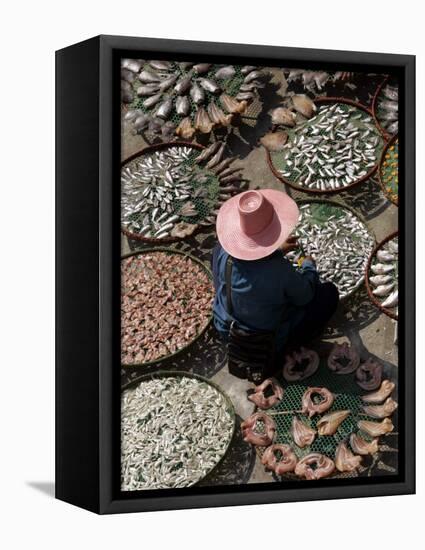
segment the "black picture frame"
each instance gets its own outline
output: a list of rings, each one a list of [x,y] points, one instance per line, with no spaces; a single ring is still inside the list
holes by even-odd
[[[116,36],[99,36],[56,52],[56,498],[101,514],[187,508],[407,494],[415,492],[415,56],[338,51]],[[400,364],[399,400],[400,404],[399,474],[390,477],[311,481],[303,482],[136,492],[130,495],[119,492],[120,367],[119,317],[120,305],[120,265],[119,184],[120,150],[119,78],[114,78],[121,57],[144,56],[145,51],[152,58],[165,58],[239,61],[271,66],[296,66],[308,63],[311,68],[343,67],[348,70],[396,73],[400,79],[400,183],[399,222],[401,243],[400,266],[399,356]]]

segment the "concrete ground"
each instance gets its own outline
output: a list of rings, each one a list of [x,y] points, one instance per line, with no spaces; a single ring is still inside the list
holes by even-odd
[[[363,359],[370,355],[375,356],[384,364],[386,375],[397,380],[398,349],[395,343],[396,323],[376,308],[369,300],[363,288],[355,296],[341,304],[328,332],[324,336],[321,345],[334,341],[349,340],[359,351]],[[262,102],[252,106],[238,128],[233,129],[227,140],[228,154],[237,156],[244,175],[249,181],[250,188],[269,188],[285,190],[284,186],[272,173],[267,163],[265,149],[257,142],[271,127],[271,121],[268,112],[286,97],[287,89],[286,83],[280,71],[272,70],[274,76],[266,89],[262,94]],[[398,209],[387,200],[381,191],[376,180],[370,180],[352,191],[330,196],[331,200],[341,200],[353,207],[367,222],[378,242],[391,233],[398,229]],[[217,478],[216,483],[225,482],[231,483],[246,482],[253,483],[274,481],[272,475],[264,470],[257,456],[240,441],[240,448],[233,464],[228,464],[229,471],[223,476],[224,482]],[[240,418],[246,418],[253,410],[253,405],[247,398],[247,390],[252,388],[252,384],[232,376],[228,371],[225,362],[210,378],[224,389],[231,399]],[[122,158],[124,159],[148,145],[143,136],[133,134],[130,127],[124,127],[122,137]],[[347,88],[340,91],[340,95],[359,98],[370,105],[370,100],[376,87],[376,81],[371,79],[360,89],[354,90]],[[134,242],[129,242],[123,235],[122,242],[122,253],[137,249],[140,245]],[[308,198],[308,195],[286,189],[296,199]],[[394,450],[397,446],[396,441],[392,441],[390,447]],[[243,471],[239,477],[231,468]],[[140,368],[131,377],[144,373]],[[241,456],[248,457],[243,465],[240,459]],[[123,377],[126,382],[128,373]],[[202,374],[202,369],[197,371]],[[385,465],[380,469],[385,470]]]

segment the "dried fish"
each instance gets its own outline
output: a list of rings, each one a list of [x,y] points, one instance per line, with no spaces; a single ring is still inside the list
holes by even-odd
[[[307,414],[310,418],[316,414],[321,414],[327,411],[332,405],[334,401],[334,396],[327,388],[321,387],[309,387],[305,392],[302,399],[302,410],[303,414]],[[320,395],[320,401],[316,401]]]
[[[190,117],[185,117],[187,118],[182,119],[176,130],[176,134],[180,137],[184,139],[191,139],[195,133],[195,129],[192,125],[192,123]]]
[[[374,454],[378,452],[378,439],[373,439],[371,442],[364,440],[359,434],[353,433],[350,436],[350,445],[354,452],[360,455],[365,455]]]
[[[390,419],[385,417],[381,422],[376,422],[372,421],[362,420],[358,422],[358,428],[362,431],[368,435],[372,437],[378,437],[384,435],[393,431],[394,427]]]
[[[389,380],[386,379],[382,381],[380,388],[376,391],[372,393],[362,396],[362,400],[367,403],[381,403],[388,397],[389,397],[395,388],[395,384]]]
[[[308,426],[296,416],[292,417],[291,433],[292,437],[295,443],[298,447],[303,448],[312,444],[314,440],[316,435],[316,431],[312,428]]]
[[[347,446],[345,442],[340,442],[337,447],[335,455],[335,465],[337,469],[341,472],[351,472],[357,469],[361,464],[362,460],[362,456],[357,456],[352,453]]]
[[[350,346],[346,341],[341,344],[335,343],[328,358],[328,368],[338,374],[348,374],[354,372],[358,367],[360,363],[360,359],[359,355],[353,346]]]
[[[335,469],[335,463],[328,457],[319,453],[312,453],[300,459],[295,468],[295,473],[300,477],[302,477],[308,480],[317,480],[331,475]]]
[[[193,70],[198,74],[203,74],[207,72],[208,72],[212,65],[213,64],[205,63],[200,63],[193,66]]]
[[[198,107],[195,117],[194,122],[194,128],[204,133],[209,133],[212,129],[214,125],[209,118],[207,113],[203,107]]]
[[[203,88],[207,91],[214,94],[219,93],[221,90],[220,86],[213,80],[208,78],[201,78],[199,81],[202,88]]]
[[[138,96],[150,96],[155,94],[159,92],[159,86],[156,84],[147,84],[137,88],[137,92],[136,90]]]
[[[295,121],[296,117],[295,113],[286,108],[282,107],[277,107],[272,111],[271,116],[272,123],[278,125],[284,125],[290,127],[294,127],[296,123]]]
[[[227,126],[231,123],[233,116],[232,114],[225,115],[223,111],[213,102],[210,102],[208,106],[208,112],[209,116],[213,123],[218,125]]]
[[[236,73],[236,69],[232,66],[228,66],[220,68],[216,71],[214,77],[220,80],[226,80],[232,78]]]
[[[200,88],[196,82],[192,84],[190,91],[190,95],[193,101],[196,105],[199,105],[205,101],[205,92]]]
[[[217,464],[224,454],[231,440],[234,429],[234,420],[225,397],[217,389],[207,382],[185,376],[169,376],[164,378],[154,378],[142,381],[135,387],[124,391],[121,400],[121,490],[126,491],[188,487],[199,481]]]
[[[261,459],[262,464],[269,470],[274,471],[276,475],[280,476],[288,472],[293,472],[298,460],[295,454],[290,446],[285,444],[275,444],[269,446],[265,451]]]
[[[288,139],[288,135],[284,132],[280,131],[275,132],[270,132],[261,138],[260,137],[260,141],[265,148],[270,151],[282,151]]]
[[[180,222],[175,225],[171,231],[171,236],[175,237],[184,238],[193,234],[196,228],[198,227],[197,224],[191,224],[184,222]]]
[[[157,104],[161,99],[162,95],[161,93],[157,94],[156,94],[143,101],[143,106],[146,108],[150,108]]]
[[[242,433],[244,441],[248,442],[254,445],[261,446],[269,446],[273,441],[275,435],[276,427],[273,419],[263,412],[256,412],[244,421],[241,424]]]
[[[122,260],[121,291],[121,347],[122,363],[127,365],[144,363],[155,360],[175,352],[185,346],[203,330],[210,320],[213,294],[213,285],[206,272],[200,265],[184,255],[156,251],[137,255]],[[164,219],[162,230],[168,225]]]
[[[375,361],[370,357],[366,362],[360,365],[356,371],[355,375],[357,384],[363,389],[367,391],[374,390],[380,386],[382,378],[383,368],[382,364]]]
[[[282,399],[283,395],[283,389],[275,380],[271,379],[266,379],[259,385],[255,387],[254,391],[255,392],[248,396],[248,399],[254,403],[258,407],[262,409],[268,409],[272,407],[278,403]],[[270,396],[266,397],[265,394],[269,387],[272,392]]]
[[[189,99],[185,96],[179,96],[176,100],[176,111],[178,115],[185,116],[189,114],[190,110],[190,104]]]
[[[121,62],[121,67],[130,71],[134,73],[139,73],[144,63],[144,61],[143,60],[133,59],[122,59]]]
[[[170,70],[171,69],[173,65],[171,62],[164,60],[151,60],[150,62],[149,60],[149,65],[154,69],[162,71]]]
[[[159,75],[154,72],[147,70],[142,70],[139,74],[138,78],[141,82],[146,84],[151,83],[158,83],[162,79]]]
[[[316,351],[301,347],[299,351],[295,351],[291,354],[286,355],[283,371],[283,377],[290,382],[303,380],[303,379],[307,378],[316,372],[319,366],[319,357]]]
[[[350,410],[342,410],[340,411],[334,411],[327,414],[318,420],[317,424],[317,428],[319,435],[334,435],[340,425],[350,414]]]
[[[245,113],[247,106],[247,101],[238,101],[232,97],[225,93],[223,93],[219,96],[219,100],[223,108],[227,111],[232,114],[237,113]]]
[[[390,397],[388,397],[385,402],[381,405],[367,405],[363,406],[363,411],[369,416],[375,418],[380,419],[391,416],[398,406],[397,402]]]
[[[292,98],[292,102],[295,110],[307,118],[311,118],[316,111],[317,110],[316,106],[312,100],[308,96],[304,95],[293,95]]]
[[[181,78],[174,88],[177,94],[182,95],[186,93],[189,89],[191,86],[191,76],[189,75]]]
[[[218,164],[221,160],[223,156],[225,148],[225,144],[226,143],[222,142],[219,147],[217,151],[206,164],[206,168],[211,169],[215,167],[217,167]]]
[[[168,98],[161,104],[156,112],[156,116],[165,119],[167,119],[171,113],[173,106],[173,102],[171,98]]]
[[[387,308],[392,308],[397,306],[398,304],[398,289],[395,289],[386,300],[381,303],[382,307]]]

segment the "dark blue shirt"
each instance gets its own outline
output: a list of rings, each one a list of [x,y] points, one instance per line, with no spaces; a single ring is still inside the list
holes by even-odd
[[[295,269],[280,249],[265,258],[252,261],[233,259],[233,265],[231,282],[232,286],[232,294],[233,316],[239,326],[248,330],[263,330],[272,331],[277,328],[277,343],[279,350],[284,346],[290,329],[301,321],[303,317],[303,307],[313,299],[317,283],[319,279],[314,263],[308,260],[304,260],[301,269]],[[231,319],[227,311],[225,272],[228,255],[218,243],[213,252],[212,265],[216,293],[213,306],[214,324],[223,337],[227,337]]]

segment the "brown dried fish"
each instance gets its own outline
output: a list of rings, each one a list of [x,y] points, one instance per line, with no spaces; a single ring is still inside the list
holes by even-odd
[[[379,389],[375,392],[370,393],[366,395],[362,396],[362,400],[367,403],[382,403],[393,391],[395,387],[394,383],[387,379],[384,379]]]
[[[272,111],[271,116],[272,123],[278,125],[284,125],[290,127],[294,127],[296,123],[295,121],[296,117],[295,113],[286,108],[282,107],[277,107]]]
[[[260,385],[256,386],[253,393],[248,396],[248,399],[251,401],[261,409],[268,409],[272,407],[276,404],[282,399],[283,395],[283,389],[275,380],[271,379],[265,379]],[[265,397],[265,393],[269,387],[270,389],[271,387],[272,393],[269,397]]]
[[[296,465],[298,460],[295,454],[290,446],[285,444],[273,444],[266,449],[261,459],[262,464],[268,469],[273,471],[279,476],[285,473],[294,471]]]
[[[209,118],[207,113],[203,107],[199,107],[197,111],[195,116],[194,123],[195,128],[203,133],[209,133],[212,129],[214,125]]]
[[[282,151],[288,139],[288,134],[287,136],[286,132],[278,131],[276,132],[270,132],[261,138],[260,137],[260,141],[265,148],[270,151]]]
[[[382,378],[383,368],[382,364],[369,358],[366,362],[360,365],[356,371],[355,375],[357,383],[362,389],[367,390],[374,390],[380,386]]]
[[[362,457],[357,455],[353,454],[344,442],[340,442],[337,447],[335,455],[335,465],[337,469],[341,472],[350,472],[356,470],[360,465],[362,461]]]
[[[219,100],[222,106],[227,112],[232,113],[245,113],[247,106],[247,102],[243,100],[242,101],[238,101],[232,97],[225,93],[223,93],[219,96]]]
[[[292,102],[294,106],[295,110],[307,118],[311,118],[313,114],[317,109],[313,101],[307,96],[303,94],[299,94],[301,95],[296,95],[292,96]]]
[[[192,125],[190,117],[187,117],[183,119],[182,120],[178,126],[175,133],[180,137],[184,139],[191,139],[195,133],[195,129]]]
[[[388,397],[385,402],[381,405],[367,405],[363,406],[363,411],[369,416],[378,419],[382,419],[391,416],[398,406],[397,402],[390,397]]]
[[[305,392],[302,399],[302,410],[303,414],[307,414],[310,418],[316,414],[321,414],[329,409],[332,405],[334,401],[334,396],[327,388],[321,387],[309,387]],[[314,397],[318,395],[323,399],[317,403],[314,401]]]
[[[213,171],[218,175],[224,171],[235,159],[237,157],[228,157],[215,166]]]
[[[196,228],[198,227],[197,224],[191,224],[184,222],[180,222],[176,224],[175,224],[171,231],[171,235],[172,237],[176,237],[183,238],[192,235]]]
[[[360,363],[360,359],[359,355],[353,346],[351,346],[346,342],[340,343],[342,344],[335,343],[330,353],[328,360],[328,368],[338,374],[348,374],[354,372],[358,367]]]
[[[206,168],[210,169],[218,165],[218,164],[221,160],[223,156],[225,147],[225,143],[223,141],[217,151],[206,164]]]
[[[220,146],[222,142],[218,141],[213,143],[204,149],[197,157],[195,161],[198,164],[206,160],[214,154]]]
[[[392,432],[394,428],[393,424],[389,418],[386,418],[380,422],[378,422],[363,420],[359,421],[357,425],[358,425],[359,429],[372,437],[376,437]]]
[[[289,382],[302,380],[309,377],[317,371],[320,362],[319,357],[316,351],[302,347],[301,347],[299,351],[295,351],[291,354],[286,355],[283,370],[283,377]]]
[[[272,418],[263,412],[256,412],[240,424],[244,441],[246,441],[254,445],[265,446],[269,446],[273,441],[276,429],[276,426]],[[262,428],[258,425],[262,423]]]
[[[370,442],[366,441],[362,437],[355,433],[350,434],[350,445],[354,452],[360,455],[374,454],[378,452],[378,438],[374,439]]]
[[[296,416],[292,417],[291,433],[292,437],[295,443],[298,447],[303,448],[308,445],[311,445],[314,440],[316,435],[316,431],[312,428],[308,426]]]
[[[232,114],[225,115],[223,111],[212,101],[208,106],[208,113],[211,119],[215,124],[224,126],[228,126],[231,122],[233,117]]]
[[[317,427],[319,435],[334,435],[340,425],[350,414],[350,410],[343,410],[339,411],[334,411],[323,416],[317,423]]]
[[[309,480],[317,480],[329,476],[335,469],[335,463],[328,457],[319,453],[312,453],[300,459],[295,468],[295,474]]]

